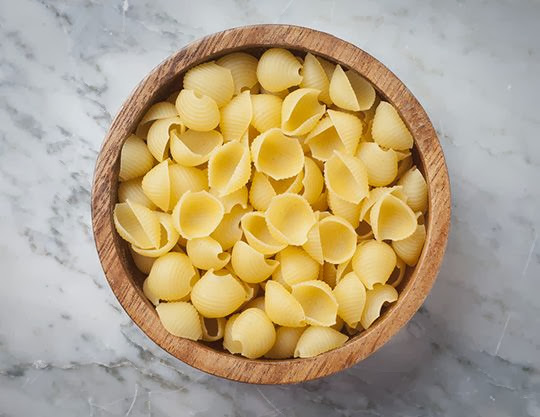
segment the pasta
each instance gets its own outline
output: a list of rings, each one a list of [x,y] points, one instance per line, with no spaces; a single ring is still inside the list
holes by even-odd
[[[302,197],[298,195],[290,193],[286,193],[274,197],[270,203],[265,213],[265,217],[266,223],[270,232],[278,241],[292,245],[303,245],[307,240],[307,234],[316,221],[316,219],[312,209],[308,202]]]
[[[364,142],[359,145],[357,156],[364,164],[367,170],[369,186],[385,186],[393,182],[397,174],[398,162],[396,153],[392,149],[384,150],[376,143],[370,142]]]
[[[373,188],[369,193],[366,199],[363,200],[360,205],[360,220],[370,223],[370,213],[371,209],[376,202],[387,195],[391,194],[403,200],[407,198],[403,195],[401,186],[395,186],[393,187],[387,187]]]
[[[325,105],[319,103],[318,98],[320,91],[315,89],[307,88],[300,88],[287,95],[283,101],[281,115],[281,128],[284,133],[290,136],[304,135],[310,132],[324,114],[326,109]]]
[[[353,228],[357,228],[360,223],[361,213],[361,205],[349,202],[342,199],[337,195],[329,190],[328,189],[327,197],[328,205],[333,214],[341,217],[349,222]]]
[[[191,69],[185,74],[182,87],[186,90],[192,90],[198,95],[206,96],[210,98],[216,103],[218,107],[222,107],[232,99],[235,89],[232,71],[224,66],[220,66],[213,61],[201,64]]]
[[[201,316],[200,318],[202,331],[202,336],[201,338],[203,341],[212,342],[222,339],[224,335],[226,322],[226,318],[205,318]]]
[[[142,118],[138,125],[136,129],[135,135],[141,138],[146,138],[150,127],[153,122],[157,120],[170,118],[178,116],[176,108],[174,104],[166,101],[153,104],[148,110]]]
[[[224,209],[222,203],[214,196],[206,191],[193,192],[187,191],[180,199],[174,209],[172,215],[175,227],[184,238],[189,239],[199,238],[208,236],[215,230],[222,220],[224,215]]]
[[[254,359],[262,356],[270,350],[275,343],[276,335],[274,326],[264,311],[256,308],[251,308],[244,311],[237,316],[232,325],[231,332],[231,338],[239,349],[239,353],[248,358]]]
[[[375,284],[385,284],[396,266],[396,255],[391,246],[383,242],[374,240],[370,240],[359,244],[352,259],[352,266],[354,271],[367,289],[371,290]]]
[[[260,58],[257,68],[257,78],[262,87],[272,93],[277,93],[290,87],[299,85],[302,80],[300,73],[302,65],[291,52],[281,48],[271,48],[264,52]]]
[[[221,197],[234,192],[243,187],[249,180],[251,173],[251,169],[250,156],[248,147],[238,142],[229,142],[224,145],[213,153],[210,158],[208,164],[208,176],[209,186],[217,191]]]
[[[142,248],[132,243],[132,249],[139,254],[148,257],[158,257],[167,253],[176,245],[179,239],[179,234],[174,227],[173,222],[170,215],[165,213],[155,212],[160,225],[160,242],[155,248]]]
[[[265,290],[265,312],[273,323],[283,326],[290,327],[303,327],[306,325],[304,312],[300,303],[279,283],[271,280],[266,283]]]
[[[426,230],[424,224],[418,224],[413,234],[410,236],[402,240],[397,240],[392,242],[392,247],[397,255],[409,266],[414,266],[418,262],[426,237]]]
[[[264,296],[260,296],[253,299],[246,304],[245,303],[244,309],[253,308],[257,308],[263,310],[261,311],[265,311],[265,298]]]
[[[427,185],[420,171],[415,166],[403,174],[403,176],[399,179],[398,184],[403,187],[403,192],[407,197],[407,203],[414,212],[425,212],[427,208]]]
[[[377,107],[373,121],[372,128],[372,134],[374,141],[383,147],[398,150],[406,150],[411,148],[413,144],[413,139],[411,134],[395,108],[387,102],[381,101]]]
[[[320,91],[320,100],[326,104],[331,106],[332,102],[329,93],[329,85],[330,83],[329,78],[323,66],[317,57],[308,52],[305,57],[302,72],[303,78],[300,84],[300,88],[312,88]]]
[[[354,71],[344,71],[339,64],[335,69],[330,82],[329,91],[330,97],[334,104],[343,109],[353,111],[360,111],[369,109],[374,103],[376,94],[372,85],[366,80]]]
[[[288,245],[276,239],[270,232],[265,218],[265,214],[260,212],[252,212],[244,215],[241,220],[241,227],[249,245],[259,252],[265,255],[272,255],[280,251]]]
[[[143,140],[134,135],[130,135],[123,144],[120,156],[120,162],[119,181],[127,181],[142,176],[152,168],[155,161],[152,155]]]
[[[240,206],[234,206],[229,213],[224,214],[223,218],[220,223],[210,236],[214,239],[219,242],[223,250],[228,250],[238,241],[242,238],[243,231],[240,226],[240,221],[245,214],[252,210],[249,208],[243,208]]]
[[[321,265],[324,265],[324,260],[322,248],[321,237],[319,227],[320,212],[316,212],[317,220],[315,224],[311,228],[308,233],[306,242],[301,246],[307,253],[311,258]]]
[[[232,249],[231,260],[232,268],[239,278],[248,283],[259,283],[270,277],[275,270],[279,266],[279,261],[265,258],[263,254],[259,252],[243,241],[237,241]]]
[[[219,270],[225,267],[229,262],[231,255],[223,250],[219,242],[208,236],[188,240],[186,247],[186,251],[194,266],[199,269],[208,270],[210,269]]]
[[[305,358],[313,357],[323,353],[337,348],[343,345],[348,339],[349,337],[329,327],[315,326],[310,326],[303,332],[298,341],[294,353],[294,357]]]
[[[288,246],[276,255],[276,259],[279,263],[279,270],[284,283],[291,287],[296,284],[302,282],[316,279],[319,273],[319,264],[301,248],[293,246]]]
[[[142,178],[139,177],[126,181],[119,183],[118,188],[118,200],[120,203],[124,203],[128,200],[134,203],[142,205],[152,210],[156,210],[156,205],[146,196],[142,188]]]
[[[320,270],[319,279],[325,282],[332,288],[336,287],[337,279],[337,269],[336,265],[326,262],[322,265],[322,266]]]
[[[210,131],[216,128],[220,121],[220,112],[217,103],[211,98],[205,95],[199,95],[194,90],[185,89],[180,92],[176,101],[176,107],[178,111],[180,120],[187,128],[199,131]]]
[[[398,294],[395,288],[389,285],[376,284],[372,289],[367,291],[365,305],[360,322],[361,326],[367,330],[380,315],[382,306],[386,303],[392,303],[396,301],[398,297]]]
[[[252,119],[252,108],[250,92],[246,91],[235,97],[221,109],[220,124],[220,128],[225,141],[239,141],[247,131]]]
[[[239,341],[234,341],[232,338],[232,330],[234,323],[240,314],[232,314],[229,318],[226,323],[223,340],[223,347],[231,353],[236,354],[241,353],[242,347]]]
[[[202,330],[200,318],[196,310],[193,305],[187,302],[173,302],[169,303],[160,303],[156,308],[157,313],[164,328],[170,333],[175,336],[186,338],[192,340],[198,340],[202,338]]]
[[[261,133],[274,128],[279,128],[281,125],[281,109],[283,100],[277,96],[269,94],[258,94],[251,96],[252,110],[252,118],[251,123],[253,127]]]
[[[244,91],[254,88],[258,82],[256,73],[258,62],[256,58],[249,54],[241,52],[236,52],[224,56],[216,61],[217,65],[230,69],[234,85],[234,94],[238,95]]]
[[[132,244],[140,248],[147,249],[156,247],[160,244],[161,234],[159,219],[156,212],[151,210],[144,206],[127,200],[126,203],[118,203],[115,207],[113,217],[115,226],[117,231],[122,238]]]
[[[380,240],[402,240],[412,235],[415,231],[417,222],[415,214],[405,202],[391,194],[387,194],[376,202],[371,209],[370,214],[370,221],[375,239]]]
[[[354,327],[360,322],[366,301],[366,290],[363,284],[354,272],[350,272],[342,278],[333,290],[333,292],[338,304],[338,314],[349,326]]]
[[[224,213],[230,213],[235,206],[239,206],[244,209],[247,209],[248,205],[248,190],[246,186],[244,186],[229,194],[222,196],[219,195],[219,191],[215,189],[211,189],[210,193],[217,197],[221,202],[224,208]]]
[[[305,329],[303,328],[279,327],[276,331],[276,339],[274,344],[270,350],[264,355],[266,358],[275,359],[283,359],[293,357],[296,346],[300,337]]]
[[[176,116],[171,118],[161,119],[156,121],[151,124],[147,136],[147,142],[148,150],[159,163],[168,158],[169,152],[171,135],[174,131],[178,135],[182,134],[185,130],[185,127],[180,118]]]
[[[304,166],[304,173],[302,181],[303,191],[301,195],[312,205],[317,202],[323,190],[324,186],[324,178],[319,168],[315,162],[309,157],[305,157]]]
[[[206,132],[200,132],[193,130],[188,130],[181,134],[176,130],[171,132],[170,149],[172,157],[177,163],[186,166],[195,166],[200,165],[208,161],[213,150],[221,146],[223,142],[222,134],[214,130]]]
[[[130,247],[130,251],[134,262],[136,267],[142,272],[147,275],[149,274],[152,266],[156,259],[157,258],[146,257],[141,255],[136,252],[131,248]]]
[[[334,264],[339,264],[344,262],[351,258],[355,252],[356,248],[357,236],[355,231],[349,222],[335,215],[326,217],[319,222],[319,231],[322,249],[322,253],[324,261]]]
[[[401,283],[405,275],[406,269],[406,264],[401,258],[397,257],[396,262],[396,267],[392,273],[387,283],[395,288],[397,288]]]
[[[338,307],[337,302],[328,284],[319,280],[313,280],[297,283],[292,288],[292,296],[298,300],[304,311],[306,323],[311,325],[330,326],[336,323],[336,318]]]
[[[341,199],[352,203],[357,204],[368,195],[369,190],[367,170],[361,160],[353,156],[345,154],[335,151],[334,155],[324,163],[324,172],[326,184],[329,191],[336,194]]]

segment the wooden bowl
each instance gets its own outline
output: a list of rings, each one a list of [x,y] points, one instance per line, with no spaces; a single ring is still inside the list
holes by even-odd
[[[231,29],[205,37],[188,45],[159,64],[136,88],[121,108],[110,128],[97,159],[92,194],[92,213],[95,242],[106,277],[121,305],[138,326],[156,343],[168,352],[189,365],[211,374],[237,381],[266,384],[296,383],[328,375],[351,366],[373,353],[391,338],[418,310],[431,288],[443,258],[450,224],[450,194],[448,174],[442,150],[431,122],[419,102],[396,76],[377,60],[359,48],[329,34],[302,27],[283,25],[259,25]],[[196,65],[234,51],[246,51],[256,54],[269,47],[281,47],[301,53],[311,52],[358,72],[372,83],[381,95],[395,106],[415,139],[415,162],[424,174],[428,185],[429,203],[427,219],[427,236],[422,254],[416,267],[405,278],[400,287],[400,298],[367,330],[353,338],[340,348],[309,359],[269,360],[252,360],[230,354],[209,345],[172,336],[162,327],[154,308],[142,293],[143,275],[135,268],[126,243],[116,234],[111,215],[116,202],[120,149],[126,137],[134,130],[142,116],[152,103],[166,98],[172,91],[180,89],[184,72]]]

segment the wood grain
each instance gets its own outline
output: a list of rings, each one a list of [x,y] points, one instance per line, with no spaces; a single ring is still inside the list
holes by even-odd
[[[154,342],[185,363],[208,373],[233,380],[250,383],[271,384],[294,383],[325,376],[351,366],[373,353],[388,341],[417,311],[432,287],[445,251],[450,222],[450,187],[444,156],[432,124],[419,102],[398,78],[377,60],[359,48],[329,34],[302,27],[283,25],[258,25],[232,29],[211,35],[190,44],[162,62],[136,87],[113,121],[97,159],[92,194],[92,216],[96,247],[107,279],[119,302],[134,321]],[[352,339],[340,348],[310,359],[270,360],[251,360],[229,354],[206,345],[172,336],[163,329],[153,307],[142,294],[141,285],[143,276],[133,265],[126,243],[116,234],[112,219],[112,211],[116,200],[120,149],[125,139],[151,104],[180,88],[183,75],[186,70],[200,63],[237,50],[245,50],[254,53],[275,45],[299,52],[310,52],[357,71],[370,81],[382,95],[396,107],[415,138],[415,156],[428,184],[429,202],[426,243],[418,264],[400,286],[400,297],[371,328]]]

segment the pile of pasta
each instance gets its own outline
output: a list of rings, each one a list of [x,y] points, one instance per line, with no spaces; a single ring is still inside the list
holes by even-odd
[[[210,342],[221,341],[227,351],[250,358],[312,357],[343,345],[350,337],[370,327],[380,315],[384,305],[395,302],[407,267],[416,265],[423,247],[426,233],[423,217],[427,209],[427,185],[420,171],[412,164],[413,137],[393,106],[379,98],[371,84],[360,75],[308,53],[303,59],[282,48],[267,49],[259,59],[241,51],[195,67],[186,72],[181,91],[151,106],[121,150],[118,197],[113,220],[119,235],[131,244],[134,263],[146,276],[142,291],[155,306],[164,328],[174,336]]]

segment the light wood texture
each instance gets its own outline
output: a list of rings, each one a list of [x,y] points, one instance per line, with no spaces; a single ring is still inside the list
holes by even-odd
[[[211,35],[190,44],[161,63],[137,86],[114,119],[97,160],[92,195],[92,215],[96,246],[106,276],[114,293],[125,310],[138,326],[157,344],[180,360],[207,373],[242,382],[268,384],[295,383],[325,376],[351,366],[373,353],[389,340],[413,315],[420,307],[432,286],[444,255],[450,223],[450,187],[444,156],[432,124],[419,102],[394,74],[374,58],[359,48],[331,35],[302,27],[283,25],[259,25],[232,29]],[[353,338],[340,348],[310,359],[271,360],[251,360],[224,352],[204,344],[175,337],[167,333],[161,325],[153,307],[142,294],[141,284],[144,277],[134,266],[126,243],[116,233],[112,219],[112,211],[117,198],[117,186],[120,149],[125,139],[151,104],[180,88],[183,73],[193,66],[233,51],[244,50],[257,54],[263,49],[274,45],[302,53],[308,51],[357,71],[370,81],[382,95],[396,107],[415,138],[415,159],[427,180],[429,195],[426,243],[417,266],[404,280],[400,287],[400,297],[370,329]]]

